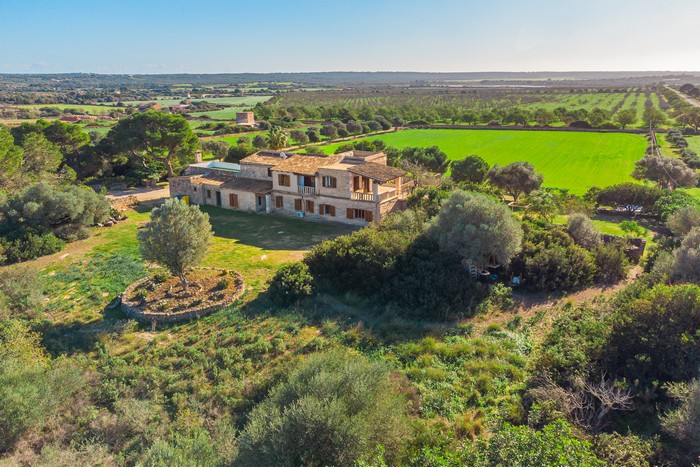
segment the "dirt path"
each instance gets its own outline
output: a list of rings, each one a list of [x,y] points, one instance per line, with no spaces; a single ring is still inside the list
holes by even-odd
[[[144,187],[132,189],[118,190],[108,190],[106,197],[110,200],[117,200],[131,196],[133,196],[137,198],[139,202],[159,199],[163,198],[167,198],[170,196],[168,184],[164,186],[148,187]]]
[[[700,102],[690,97],[671,87],[667,86],[664,86],[668,89],[675,93],[680,97],[690,104],[696,107],[700,107]]]

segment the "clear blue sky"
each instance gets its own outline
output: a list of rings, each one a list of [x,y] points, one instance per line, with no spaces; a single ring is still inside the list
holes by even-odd
[[[671,70],[700,71],[700,41],[697,36],[700,7],[699,0],[555,0],[421,0],[388,1],[384,0],[266,0],[203,0],[0,0],[0,72],[195,73],[301,71],[558,71],[581,70]]]

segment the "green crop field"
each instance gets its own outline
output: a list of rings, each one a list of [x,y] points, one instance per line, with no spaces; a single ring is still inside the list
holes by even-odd
[[[192,98],[191,101],[196,102],[206,101],[206,102],[224,105],[235,106],[253,106],[259,102],[264,102],[270,99],[272,96],[249,95],[251,96],[227,97]],[[155,99],[144,101],[126,101],[122,103],[125,105],[138,105],[152,102],[156,102],[164,106],[178,105],[184,98],[172,98],[170,99]]]
[[[381,135],[368,139],[379,139],[394,147],[438,146],[454,161],[475,153],[491,164],[506,164],[517,161],[529,161],[545,177],[544,186],[566,188],[577,194],[581,194],[594,185],[602,187],[633,180],[631,174],[635,161],[643,156],[647,140],[641,135],[614,133],[597,133],[542,131],[488,130],[405,130]],[[342,142],[324,146],[326,153],[332,153]]]
[[[84,113],[94,115],[100,115],[107,114],[115,109],[114,107],[107,105],[70,104],[33,104],[29,105],[19,105],[14,107],[22,109],[38,110],[42,108],[55,108],[60,110],[71,109],[77,109]]]

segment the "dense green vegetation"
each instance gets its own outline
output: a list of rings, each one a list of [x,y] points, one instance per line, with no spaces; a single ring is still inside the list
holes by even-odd
[[[150,213],[151,204],[127,211],[128,218],[107,229],[92,227],[111,211],[103,196],[78,184],[94,177],[136,180],[178,173],[200,147],[212,157],[236,158],[258,147],[282,147],[289,140],[308,143],[399,126],[407,116],[389,112],[388,100],[369,96],[331,108],[351,111],[346,119],[300,129],[282,94],[269,105],[255,105],[266,116],[264,133],[200,145],[186,117],[151,110],[126,117],[102,135],[87,135],[81,126],[39,121],[0,131],[0,231],[3,262],[28,261],[0,268],[0,460],[11,465],[392,465],[427,466],[692,465],[700,460],[700,389],[700,214],[696,200],[676,187],[679,173],[693,184],[692,138],[670,131],[663,159],[642,158],[646,141],[640,135],[560,132],[437,130],[404,130],[381,136],[379,145],[363,140],[326,146],[327,150],[386,150],[390,163],[405,168],[417,183],[403,210],[363,228],[191,206],[173,200]],[[129,283],[149,275],[156,281],[163,273],[144,258],[183,278],[187,268],[196,264],[233,270],[243,275],[246,291],[237,303],[206,317],[178,324],[139,323],[126,318],[115,300]],[[649,116],[663,103],[654,89],[622,89],[599,92],[505,92],[486,108],[510,123],[556,124],[551,115],[559,105],[584,108],[600,124],[636,125],[623,119],[625,109]],[[430,118],[453,119],[444,108],[478,98],[467,93],[440,97],[414,90],[397,99],[435,99],[416,103]],[[632,236],[647,239],[647,252],[637,265]],[[166,94],[141,96],[131,89],[126,94],[139,101]],[[501,202],[504,194],[518,201],[514,209]],[[219,104],[235,103],[221,91]],[[214,124],[200,131],[229,131]]]

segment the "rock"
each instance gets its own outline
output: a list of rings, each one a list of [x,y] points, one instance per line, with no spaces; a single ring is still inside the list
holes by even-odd
[[[108,221],[104,223],[104,227],[110,227],[114,225],[114,222],[112,221]]]

